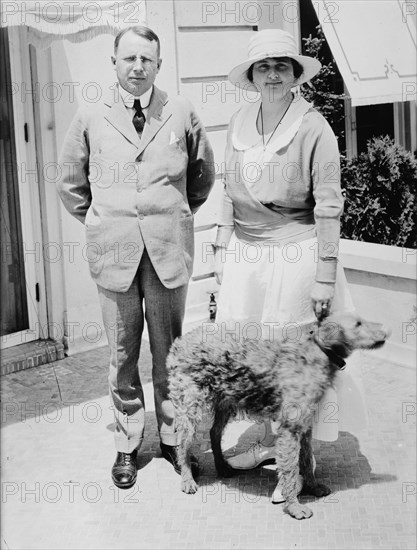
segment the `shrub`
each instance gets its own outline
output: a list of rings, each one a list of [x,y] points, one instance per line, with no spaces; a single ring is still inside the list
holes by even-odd
[[[335,62],[327,45],[321,26],[316,26],[316,36],[310,36],[307,38],[303,38],[303,53],[316,58],[321,62],[322,67],[318,74],[313,78],[311,83],[306,83],[302,85],[302,95],[309,102],[313,103],[314,107],[324,116],[332,128],[339,142],[339,148],[342,152],[345,148],[345,124],[344,101],[346,96],[342,93],[337,93],[338,89],[343,88],[343,82]]]
[[[417,214],[416,209],[417,161],[412,154],[397,144],[388,136],[371,139],[367,145],[367,151],[349,161],[342,156],[342,168],[341,172],[342,186],[346,197],[344,214],[342,218],[341,236],[348,239],[413,248],[417,248]]]
[[[413,248],[417,248],[417,214],[416,210],[417,174],[417,162],[413,155],[387,136],[380,136],[368,141],[366,152],[351,160],[342,157],[342,187],[346,197],[344,214],[342,218],[341,231],[342,237],[354,240]],[[338,138],[339,148],[343,152],[345,145],[345,127],[344,104],[345,96],[342,92],[342,80],[336,64],[329,49],[322,29],[320,25],[316,27],[316,34],[303,39],[303,53],[318,58],[323,67],[310,83],[302,84],[302,94],[327,120]]]

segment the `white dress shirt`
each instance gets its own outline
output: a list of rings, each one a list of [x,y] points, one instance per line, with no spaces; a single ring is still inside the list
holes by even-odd
[[[147,114],[152,94],[153,90],[153,86],[148,90],[140,96],[137,97],[128,92],[120,86],[119,88],[120,95],[128,111],[131,115],[132,120],[136,112],[133,106],[135,99],[139,99],[141,103],[141,107],[145,117],[145,120],[147,120]]]

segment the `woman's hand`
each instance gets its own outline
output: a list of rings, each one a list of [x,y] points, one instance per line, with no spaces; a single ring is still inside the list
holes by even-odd
[[[223,276],[224,262],[224,254],[225,248],[220,248],[220,247],[216,249],[214,257],[214,271],[216,282],[220,285],[221,285]]]
[[[335,283],[329,283],[315,282],[311,294],[312,303],[314,312],[316,316],[319,321],[323,319],[328,316],[330,312],[335,290]]]

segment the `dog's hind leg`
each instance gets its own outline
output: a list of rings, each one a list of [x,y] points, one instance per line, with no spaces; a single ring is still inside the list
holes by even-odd
[[[300,434],[291,432],[289,428],[281,427],[278,433],[276,444],[276,459],[278,480],[278,484],[286,501],[283,510],[296,519],[303,519],[311,517],[313,513],[310,508],[299,503],[297,496],[297,481],[299,469],[298,465],[300,448]]]
[[[211,445],[216,469],[219,475],[223,477],[229,477],[233,474],[233,470],[224,458],[221,447],[221,442],[224,429],[233,413],[230,407],[229,407],[224,404],[219,404],[215,407],[213,424],[210,431]]]
[[[319,497],[325,496],[331,493],[331,490],[326,485],[318,483],[315,476],[313,465],[312,438],[312,431],[311,428],[301,436],[301,445],[299,463],[300,473],[303,477],[304,482],[303,485],[303,493],[310,494]]]

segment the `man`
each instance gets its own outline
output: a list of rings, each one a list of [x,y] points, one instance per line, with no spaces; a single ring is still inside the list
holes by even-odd
[[[136,482],[136,456],[143,439],[145,417],[143,392],[138,370],[142,331],[146,318],[152,355],[154,398],[162,455],[173,464],[177,472],[176,451],[177,439],[174,426],[174,409],[168,398],[166,357],[173,340],[181,334],[188,282],[191,275],[194,249],[193,215],[205,201],[214,182],[213,157],[203,126],[190,103],[181,97],[170,98],[153,84],[161,66],[159,38],[147,27],[137,26],[124,30],[116,37],[112,61],[119,83],[109,100],[100,105],[79,110],[66,136],[60,161],[62,176],[58,184],[58,191],[67,210],[85,225],[90,271],[97,285],[110,351],[109,390],[115,413],[115,438],[117,457],[112,469],[112,479],[117,487],[128,488]]]

